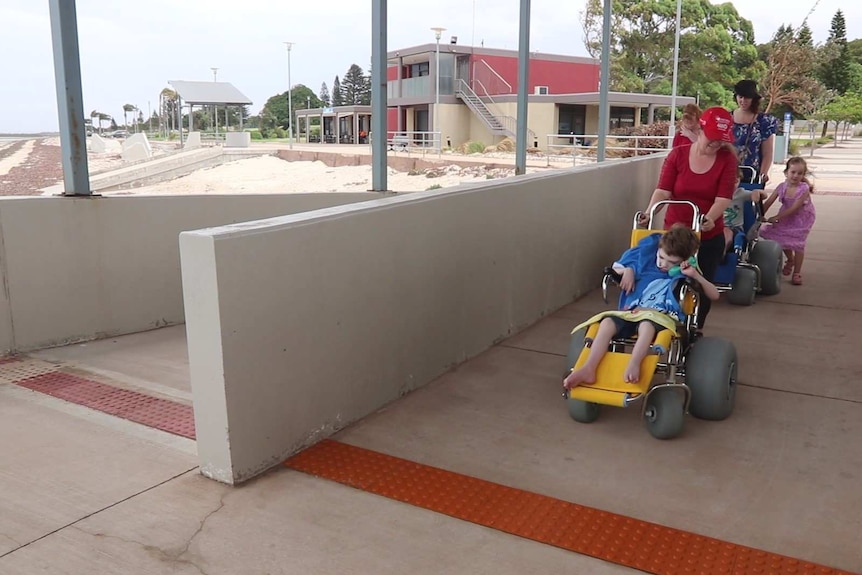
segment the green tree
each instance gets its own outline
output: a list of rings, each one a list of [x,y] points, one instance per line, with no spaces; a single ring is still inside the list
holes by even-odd
[[[851,61],[846,35],[846,26],[843,14],[839,9],[833,17],[829,36],[824,47],[824,53],[825,57],[821,69],[821,78],[826,87],[842,95],[848,90],[850,82],[850,67]]]
[[[271,97],[267,100],[261,113],[261,117],[265,116],[274,118],[275,124],[273,127],[279,126],[287,130],[290,123],[288,116],[288,102],[287,104],[288,91]],[[301,84],[297,84],[290,90],[291,100],[291,105],[294,112],[298,109],[313,108],[321,107],[321,100],[315,95],[311,89],[306,86]]]
[[[728,87],[744,77],[760,80],[766,71],[765,63],[759,60],[751,22],[740,17],[731,3],[713,4],[708,0],[683,0],[681,12],[678,93],[700,96],[702,105],[728,105],[732,104]],[[611,53],[611,90],[669,94],[672,88],[673,60],[676,20],[676,2],[672,0],[613,0],[610,49]],[[602,15],[602,0],[588,0],[581,14],[586,49],[594,58],[601,55]]]
[[[330,94],[326,83],[323,81],[319,94],[319,99],[324,107],[330,107],[331,101]]]
[[[821,62],[819,69],[819,76],[822,83],[830,90],[839,96],[847,92],[851,82],[851,63],[846,35],[846,24],[840,8],[832,18],[830,33],[826,42],[818,52]],[[825,137],[831,118],[826,117],[823,126],[822,137]]]
[[[343,105],[361,105],[367,91],[368,84],[364,72],[361,67],[356,64],[352,64],[343,78],[340,87],[341,93],[341,97]]]
[[[338,76],[336,76],[334,80],[332,89],[331,98],[331,104],[335,107],[343,105],[343,100],[342,95],[341,84]]]
[[[824,119],[835,122],[835,134],[832,145],[837,147],[838,140],[840,139],[839,132],[842,122],[845,126],[852,124],[862,122],[862,94],[847,93],[839,96],[826,105],[824,112]]]

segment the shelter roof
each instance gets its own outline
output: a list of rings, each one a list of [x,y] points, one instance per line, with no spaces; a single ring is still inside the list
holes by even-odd
[[[200,81],[168,81],[185,103],[193,105],[246,105],[253,104],[251,100],[230,83],[226,82]]]

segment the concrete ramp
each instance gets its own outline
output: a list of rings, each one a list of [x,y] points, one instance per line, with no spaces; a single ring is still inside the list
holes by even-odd
[[[225,152],[221,147],[214,147],[179,151],[169,155],[150,160],[138,161],[131,165],[94,175],[89,179],[93,193],[137,188],[185,176],[197,170],[248,157],[264,155],[270,152],[244,151]],[[43,195],[62,195],[64,191],[63,184],[61,183],[43,189]],[[136,149],[140,150],[141,144],[135,143]]]

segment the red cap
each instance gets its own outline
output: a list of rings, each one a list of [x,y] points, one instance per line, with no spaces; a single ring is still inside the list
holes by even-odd
[[[727,142],[733,142],[733,119],[730,113],[726,109],[719,107],[712,107],[704,111],[699,121],[705,136],[711,140],[717,140]]]

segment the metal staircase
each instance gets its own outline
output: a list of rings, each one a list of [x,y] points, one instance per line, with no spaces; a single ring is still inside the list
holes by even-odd
[[[458,79],[455,95],[462,100],[490,131],[494,135],[506,136],[516,140],[517,119],[510,116],[496,115],[491,111],[485,103],[463,79]],[[535,133],[528,129],[528,133],[530,137],[531,141],[535,140]]]
[[[463,79],[459,79],[456,91],[456,96],[460,98],[494,135],[504,135],[514,138],[515,134],[505,126],[501,119],[494,115],[485,104]]]

